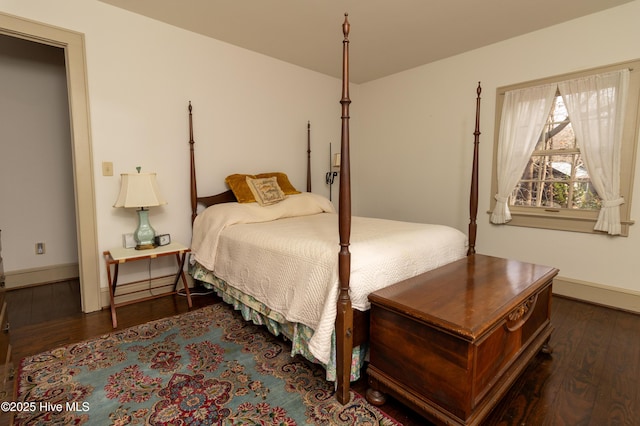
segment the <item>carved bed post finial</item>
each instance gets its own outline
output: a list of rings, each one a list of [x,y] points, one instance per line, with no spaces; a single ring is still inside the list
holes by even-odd
[[[344,40],[348,42],[348,38],[350,30],[350,24],[348,20],[348,13],[346,13],[344,14],[345,18],[342,27],[343,28]]]
[[[479,129],[480,116],[481,82],[478,82],[476,105],[476,115],[474,135],[474,146],[472,172],[470,195],[470,205],[469,240],[469,245],[467,255],[471,255],[475,254],[475,248],[477,229],[477,222],[476,224],[478,205],[478,165],[479,159],[478,155],[480,130]]]

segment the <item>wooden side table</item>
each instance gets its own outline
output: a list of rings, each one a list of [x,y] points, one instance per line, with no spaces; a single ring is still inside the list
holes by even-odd
[[[189,308],[192,308],[192,302],[185,274],[183,270],[187,254],[191,249],[179,243],[174,242],[165,246],[160,246],[154,249],[140,250],[121,248],[115,248],[102,252],[105,258],[109,285],[112,322],[114,328],[117,328],[117,323],[116,308],[122,306],[173,294],[177,294],[177,285],[180,278],[183,284]],[[178,265],[178,269],[174,280],[172,292],[149,296],[131,301],[116,303],[115,298],[116,289],[118,281],[119,265],[124,263],[154,258],[171,255],[175,256]],[[115,266],[114,267],[113,277],[111,271],[111,265]],[[130,285],[135,283],[120,284],[123,286]]]

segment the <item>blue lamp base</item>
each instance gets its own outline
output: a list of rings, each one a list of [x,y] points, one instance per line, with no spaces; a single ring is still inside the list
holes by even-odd
[[[151,226],[149,222],[148,215],[148,210],[142,208],[138,210],[137,209],[139,222],[138,227],[134,233],[134,238],[136,242],[135,250],[139,250],[152,249],[156,247],[154,240],[155,236],[155,231]]]

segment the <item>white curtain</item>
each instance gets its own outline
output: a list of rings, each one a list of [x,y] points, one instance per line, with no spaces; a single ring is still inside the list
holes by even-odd
[[[551,84],[506,92],[502,112],[497,155],[497,180],[498,186],[495,198],[497,202],[490,219],[493,224],[503,224],[511,220],[511,216],[508,206],[509,197],[520,179],[541,134],[557,90],[557,85]]]
[[[558,87],[565,103],[581,153],[592,182],[603,202],[596,225],[594,229],[616,235],[621,234],[620,205],[625,201],[620,195],[620,157],[624,111],[629,75],[629,70],[624,70],[586,77],[559,83]]]

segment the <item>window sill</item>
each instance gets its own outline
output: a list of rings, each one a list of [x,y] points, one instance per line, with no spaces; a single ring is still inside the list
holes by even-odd
[[[563,212],[563,210],[551,211],[544,209],[540,209],[540,211],[514,211],[512,208],[511,212],[512,220],[504,225],[565,231],[586,233],[604,235],[609,235],[604,232],[593,230],[598,218],[591,212],[577,212],[582,214],[574,215],[576,214],[569,215]],[[627,237],[629,233],[629,227],[635,223],[632,219],[628,221],[622,221],[622,227],[620,236]],[[490,215],[492,211],[486,212]]]

